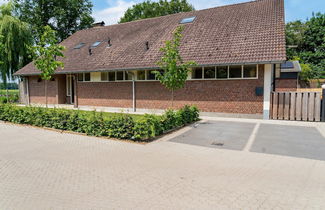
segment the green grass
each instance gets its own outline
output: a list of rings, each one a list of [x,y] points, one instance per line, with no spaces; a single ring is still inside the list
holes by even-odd
[[[19,94],[19,90],[18,89],[16,90],[8,90],[9,95],[15,95]],[[6,96],[7,92],[6,90],[0,90],[0,96],[3,95],[1,96]]]

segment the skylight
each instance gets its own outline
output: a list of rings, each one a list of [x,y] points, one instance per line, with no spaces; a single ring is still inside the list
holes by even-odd
[[[197,17],[193,16],[191,17],[185,18],[180,21],[180,24],[192,23],[195,19]]]
[[[74,49],[78,49],[82,48],[85,44],[86,43],[80,43],[74,47]]]
[[[97,41],[95,42],[90,46],[92,47],[96,47],[101,44],[101,41]]]

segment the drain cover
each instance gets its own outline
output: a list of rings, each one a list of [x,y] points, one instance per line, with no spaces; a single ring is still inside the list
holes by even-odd
[[[219,146],[223,146],[224,144],[225,143],[217,142],[213,142],[211,145]]]

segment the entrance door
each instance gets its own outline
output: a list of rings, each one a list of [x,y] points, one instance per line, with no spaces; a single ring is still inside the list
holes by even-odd
[[[74,81],[75,83],[74,78],[75,77],[71,75],[67,75],[66,78],[66,82],[67,98],[67,103],[70,104],[74,104]]]

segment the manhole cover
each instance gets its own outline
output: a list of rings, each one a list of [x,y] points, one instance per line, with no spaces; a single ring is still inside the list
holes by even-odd
[[[213,142],[211,145],[219,146],[223,146],[225,144],[221,142]]]

